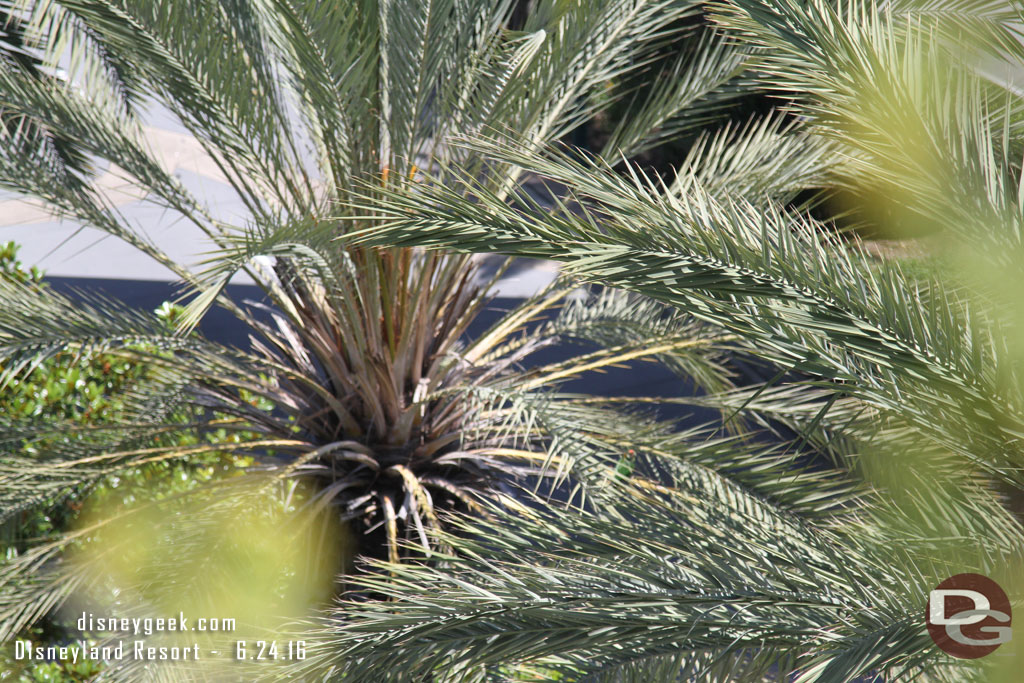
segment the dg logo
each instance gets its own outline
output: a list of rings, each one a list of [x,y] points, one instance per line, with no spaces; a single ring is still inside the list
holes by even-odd
[[[1011,638],[1011,607],[1007,595],[996,582],[981,574],[966,573],[953,576],[939,584],[929,595],[926,616],[927,627],[931,637],[938,647],[955,658],[974,659],[988,655]]]

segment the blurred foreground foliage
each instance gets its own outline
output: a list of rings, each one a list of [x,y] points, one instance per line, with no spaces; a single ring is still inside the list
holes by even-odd
[[[212,481],[239,474],[252,462],[250,457],[217,450],[217,446],[246,440],[250,435],[218,427],[215,419],[201,429],[173,431],[161,444],[185,447],[207,444],[211,447],[186,459],[149,463],[121,471],[96,483],[65,489],[0,526],[0,546],[7,561],[25,551],[31,544],[72,529],[89,509],[115,509],[142,501],[170,498]],[[24,372],[0,390],[0,417],[37,420],[54,426],[45,439],[21,444],[27,453],[44,453],[58,441],[79,438],[74,432],[61,432],[61,423],[75,428],[112,426],[124,418],[124,393],[146,382],[152,368],[115,354],[62,352]],[[10,645],[0,652],[0,681],[18,675],[25,681],[87,681],[101,670],[94,661],[33,663],[13,662]],[[0,278],[30,288],[48,288],[43,273],[37,267],[25,267],[17,258],[19,245],[12,242],[0,244]],[[48,644],[62,644],[68,637],[70,626],[55,615],[26,630],[21,636]],[[182,308],[166,302],[154,314],[171,326]],[[195,416],[177,415],[181,422],[195,421]],[[111,538],[96,538],[81,543],[110,542]],[[254,402],[268,410],[270,405],[252,398]]]

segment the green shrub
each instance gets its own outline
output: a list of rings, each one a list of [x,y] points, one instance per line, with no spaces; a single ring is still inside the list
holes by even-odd
[[[178,446],[211,445],[211,450],[187,459],[150,463],[122,471],[94,485],[71,488],[0,526],[0,546],[7,561],[24,551],[28,543],[71,529],[87,502],[97,504],[114,503],[130,505],[143,495],[162,499],[191,489],[211,480],[241,472],[252,459],[216,449],[217,445],[245,440],[249,435],[214,427],[206,429],[176,430],[170,438]],[[78,427],[116,424],[123,416],[125,392],[148,379],[152,368],[106,352],[83,356],[65,351],[35,366],[0,389],[0,415],[12,418],[28,418],[48,423],[66,423]],[[94,661],[30,663],[14,662],[10,652],[0,652],[0,680],[20,675],[20,681],[87,681],[101,671]],[[47,288],[42,271],[35,267],[27,268],[17,259],[18,245],[10,242],[0,245],[0,278],[30,287]],[[66,638],[68,626],[51,617],[22,635],[38,643],[57,643]],[[44,457],[57,440],[76,437],[57,431],[57,435],[23,444],[24,451]],[[182,308],[166,302],[154,313],[171,326]],[[185,414],[175,416],[184,423],[202,416]],[[258,404],[269,411],[270,406],[265,402]]]

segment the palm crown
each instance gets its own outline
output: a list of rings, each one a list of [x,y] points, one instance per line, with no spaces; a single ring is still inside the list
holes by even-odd
[[[480,281],[472,258],[413,249],[379,249],[336,242],[338,235],[377,224],[374,196],[427,174],[488,172],[499,196],[513,187],[519,172],[447,142],[452,137],[499,129],[536,148],[558,139],[611,103],[604,89],[610,79],[645,68],[647,52],[698,8],[694,2],[543,2],[534,4],[520,30],[510,30],[511,2],[307,2],[197,3],[119,2],[19,3],[14,7],[46,61],[65,65],[63,79],[36,79],[15,62],[1,63],[0,106],[11,115],[32,116],[44,130],[73,139],[92,161],[105,161],[152,202],[175,212],[207,235],[210,253],[199,272],[169,258],[121,213],[88,168],[69,166],[52,143],[9,129],[0,159],[2,185],[44,201],[56,212],[127,241],[178,275],[196,297],[175,317],[176,330],[108,301],[76,302],[48,289],[0,284],[5,303],[0,318],[4,384],[17,381],[44,359],[62,353],[113,353],[151,368],[145,381],[127,392],[123,421],[111,426],[84,428],[4,418],[4,443],[47,445],[8,456],[1,510],[6,517],[51,501],[65,491],[146,463],[190,456],[202,448],[159,439],[205,419],[240,435],[228,449],[257,455],[277,482],[301,474],[317,482],[303,505],[312,509],[330,507],[358,533],[360,552],[396,561],[413,551],[399,543],[409,539],[428,555],[435,546],[442,509],[481,509],[474,495],[520,475],[555,477],[593,500],[630,440],[621,435],[644,422],[601,402],[554,394],[549,389],[582,373],[639,359],[661,357],[715,389],[728,384],[717,359],[727,340],[638,297],[609,292],[562,306],[575,286],[561,280],[507,314],[474,341],[464,341],[467,328],[485,304],[489,281]],[[143,112],[150,96],[172,112],[202,145],[249,212],[244,224],[234,225],[216,216],[157,161],[146,145]],[[16,553],[3,568],[3,634],[9,637],[63,601],[83,579],[61,556],[86,533],[79,530]],[[697,62],[702,78],[655,93],[641,110],[647,123],[619,130],[615,149],[639,149],[669,119],[683,130],[689,103],[700,102],[702,118],[734,98],[741,69],[735,51],[705,38]],[[252,351],[222,347],[193,332],[210,305],[224,305],[253,329]],[[264,318],[225,295],[225,284],[243,270],[261,286],[271,303]],[[600,343],[599,349],[523,371],[523,359],[561,339]],[[107,555],[128,551],[107,536]],[[177,538],[191,537],[185,520]]]

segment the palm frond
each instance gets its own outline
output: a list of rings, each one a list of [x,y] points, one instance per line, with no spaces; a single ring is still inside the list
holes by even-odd
[[[751,673],[766,675],[780,666],[803,672],[804,680],[848,679],[889,670],[921,671],[932,666],[918,618],[920,599],[931,580],[884,549],[884,560],[871,556],[880,550],[800,523],[706,474],[692,473],[674,493],[636,503],[623,497],[622,517],[607,519],[571,511],[559,513],[511,507],[516,522],[498,527],[467,522],[454,544],[461,552],[441,565],[389,567],[397,576],[393,582],[373,582],[395,602],[349,604],[337,613],[311,661],[288,668],[289,675],[333,665],[337,672],[356,677],[387,671],[394,679],[443,671],[455,662],[467,666],[523,662],[543,670],[553,658],[555,670],[577,672],[569,680],[591,680],[579,675],[621,669],[648,672],[689,659],[696,670],[705,655],[711,664],[744,659],[752,648],[758,651]],[[760,553],[730,552],[751,544],[762,549]],[[808,654],[820,639],[822,655]]]
[[[631,290],[676,306],[697,318],[730,330],[755,344],[756,353],[775,363],[845,384],[851,393],[883,409],[899,413],[944,445],[998,476],[1017,483],[1014,427],[1001,428],[1021,421],[1019,383],[997,381],[990,369],[1001,349],[983,341],[985,333],[965,323],[964,303],[935,285],[933,295],[923,300],[914,286],[907,286],[896,264],[879,265],[829,235],[820,226],[781,207],[713,197],[695,186],[686,197],[675,197],[637,172],[625,179],[598,163],[588,166],[560,154],[530,155],[496,142],[474,142],[471,146],[570,187],[577,205],[587,208],[582,216],[568,211],[553,214],[520,195],[521,208],[515,208],[467,178],[461,187],[426,185],[407,195],[394,194],[387,200],[391,221],[360,236],[361,243],[439,246],[556,259],[575,277]],[[989,423],[996,432],[971,427]],[[965,449],[965,439],[980,439]],[[473,193],[471,202],[462,196],[468,190]]]

